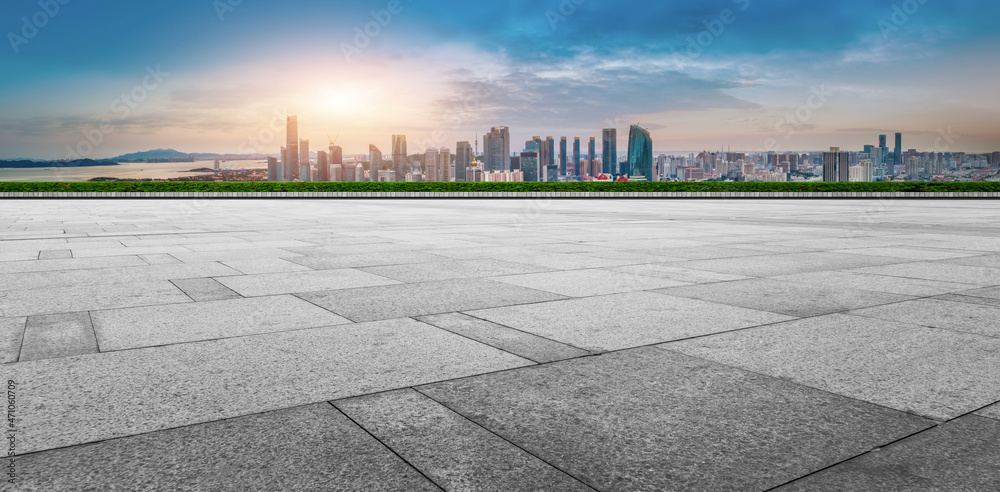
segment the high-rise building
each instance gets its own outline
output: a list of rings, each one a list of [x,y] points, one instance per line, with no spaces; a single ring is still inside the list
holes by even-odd
[[[611,128],[609,129],[604,129],[602,138],[603,148],[603,156],[602,160],[603,166],[603,173],[613,175],[617,178],[618,169],[617,168],[617,129]]]
[[[508,127],[492,127],[490,133],[484,136],[484,153],[485,171],[490,172],[510,170],[510,135]]]
[[[911,156],[905,160],[905,168],[907,176],[907,181],[914,181],[919,179],[920,169],[920,164],[919,159],[915,156]]]
[[[582,176],[585,174],[581,170],[581,142],[579,137],[575,137],[573,147],[573,162],[572,172],[567,168],[567,172],[573,175],[578,176]]]
[[[369,171],[371,179],[374,183],[378,178],[378,173],[382,168],[383,160],[383,156],[380,150],[374,145],[370,145],[369,150]],[[364,181],[363,174],[355,177],[357,181]]]
[[[283,181],[293,181],[298,173],[299,157],[299,151],[298,147],[299,143],[297,121],[297,115],[288,115],[286,125],[286,148],[284,161],[283,165],[284,169],[284,176]]]
[[[823,154],[823,174],[825,182],[849,182],[850,173],[849,164],[850,156],[848,152],[841,152],[839,147],[831,147],[830,151]]]
[[[560,154],[559,171],[559,175],[566,176],[570,169],[568,166],[567,137],[561,137],[560,142]]]
[[[547,151],[548,151],[544,165],[547,166],[551,166],[556,164],[556,144],[553,136],[546,137]]]
[[[632,125],[630,129],[628,153],[628,175],[631,177],[643,176],[647,181],[656,181],[656,176],[653,171],[653,161],[652,140],[649,131],[637,125]]]
[[[343,165],[343,149],[339,146],[331,145],[329,149],[329,154],[328,158],[331,165]]]
[[[596,148],[596,137],[590,137],[589,141],[588,154],[588,164],[587,169],[589,174],[596,177],[597,174],[595,174],[593,169],[597,161]]]
[[[849,172],[849,178],[850,182],[869,182],[873,181],[873,161],[869,159],[864,159],[856,166],[851,166]]]
[[[449,148],[442,147],[438,153],[439,165],[438,163],[439,175],[438,179],[442,181],[448,182],[452,181],[454,174],[453,167],[451,161],[451,152]]]
[[[438,150],[434,149],[427,149],[424,158],[424,179],[427,181],[439,181],[438,175],[439,163]]]
[[[887,147],[887,135],[883,134],[884,135],[879,135],[879,147],[883,148]]]
[[[523,178],[525,182],[538,182],[538,170],[539,166],[538,159],[538,152],[525,150],[520,155],[521,170],[523,174]]]
[[[457,142],[456,151],[456,158],[454,175],[456,182],[464,182],[467,178],[467,171],[469,166],[474,160],[472,145],[467,141]]]
[[[408,164],[407,143],[405,135],[400,134],[392,136],[392,153],[393,169],[395,172],[395,178],[401,181],[405,179],[405,176],[408,171]]]
[[[895,164],[898,165],[904,162],[902,150],[902,133],[895,133],[895,149],[894,153],[895,159]]]
[[[268,182],[275,182],[279,181],[280,171],[280,167],[278,163],[278,159],[269,156],[267,160],[268,164]]]
[[[990,163],[992,166],[996,166],[1000,165],[1000,151],[996,151],[991,153]]]
[[[330,181],[330,168],[327,151],[317,151],[317,173],[316,180],[322,182],[326,182]]]
[[[304,182],[313,181],[313,176],[311,175],[310,156],[309,141],[305,139],[300,139],[299,144],[299,179]]]

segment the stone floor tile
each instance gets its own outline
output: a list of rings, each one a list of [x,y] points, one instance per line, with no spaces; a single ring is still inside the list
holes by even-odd
[[[545,302],[565,298],[559,295],[483,279],[459,279],[446,281],[396,285],[299,294],[302,298],[355,321],[369,321],[471,310],[500,306]]]
[[[98,353],[98,345],[89,313],[85,312],[32,316],[28,317],[19,358],[21,362],[34,360],[51,359]]]
[[[525,332],[517,330],[460,313],[445,314],[417,317],[421,321],[462,336],[466,337],[539,363],[544,363],[590,355],[591,352]]]
[[[151,255],[139,255],[139,257],[150,265],[178,264],[183,263],[175,257],[169,254],[153,254]]]
[[[469,311],[469,315],[591,351],[602,351],[622,349],[790,320],[788,316],[648,292],[635,292],[614,295]]]
[[[14,317],[87,311],[95,310],[192,302],[190,298],[166,280],[151,280],[133,281],[73,286],[50,287],[28,290],[0,291],[0,317]]]
[[[333,402],[335,406],[445,490],[509,491],[570,490],[591,491],[589,487],[412,389],[408,389]]]
[[[286,295],[246,299],[225,300],[194,303],[94,311],[92,315],[95,329],[102,350],[111,351],[243,336],[266,333],[289,331],[346,324],[350,321],[295,297]]]
[[[816,288],[835,290],[858,290],[882,292],[913,296],[930,296],[954,292],[960,292],[977,288],[976,284],[969,284],[897,277],[851,272],[836,271],[832,272],[821,272],[772,277],[776,281],[801,284]]]
[[[995,286],[1000,285],[1000,269],[996,268],[979,267],[958,265],[941,262],[917,262],[904,264],[861,268],[852,271],[897,277],[924,279],[948,282],[975,284],[983,286]]]
[[[1000,402],[996,403],[974,413],[977,415],[994,419],[1000,421]]]
[[[966,303],[937,299],[920,299],[912,301],[864,309],[853,310],[850,314],[945,329],[1000,338],[1000,307]]]
[[[332,491],[351,490],[390,491],[439,489],[329,404],[316,404],[167,430],[80,446],[32,454],[19,459],[20,490],[41,491],[71,490],[86,485],[96,490],[211,490],[215,491],[288,490]]]
[[[927,249],[900,247],[883,247],[881,248],[861,248],[837,250],[832,250],[833,253],[853,254],[894,258],[902,260],[940,260],[958,258],[974,257],[982,253],[964,251],[941,249]]]
[[[222,284],[243,296],[249,297],[293,293],[298,293],[390,285],[400,282],[354,269],[337,269],[316,271],[279,273],[221,277],[216,279]]]
[[[113,256],[126,256],[156,254],[166,254],[190,252],[190,250],[182,246],[148,246],[126,247],[123,246],[119,248],[73,248],[73,258],[80,258],[102,257]]]
[[[395,251],[389,252],[353,253],[347,254],[327,253],[320,255],[312,255],[289,258],[291,262],[310,268],[319,270],[368,267],[394,265],[419,264],[441,261],[441,257],[423,252],[411,251]]]
[[[20,317],[18,318],[0,318],[0,362],[5,364],[17,362],[22,345],[23,335],[26,324],[26,317]]]
[[[241,296],[220,283],[216,280],[211,278],[196,278],[192,279],[177,279],[170,281],[196,302],[213,301],[242,298]]]
[[[835,314],[663,345],[662,348],[782,378],[842,395],[941,420],[957,417],[1000,399],[1000,339],[849,315]]]
[[[582,297],[648,290],[689,284],[663,278],[598,269],[586,269],[532,274],[491,277],[492,280],[521,286],[571,297]]]
[[[467,278],[478,278],[550,271],[549,269],[513,262],[489,258],[473,260],[434,261],[423,263],[359,268],[361,270],[376,275],[408,283],[436,281]]]
[[[29,261],[20,261],[0,262],[0,274],[9,274],[52,271],[93,269],[119,267],[148,266],[146,262],[135,256],[117,257],[78,258],[57,260],[38,261],[33,258]]]
[[[764,490],[859,454],[876,446],[927,428],[931,422],[921,418],[784,381],[649,347],[418,387],[419,391],[598,490]]]
[[[633,265],[609,268],[609,270],[619,272],[638,275],[657,277],[676,281],[681,283],[696,284],[724,282],[749,279],[750,277],[682,268],[668,264],[639,264]]]
[[[68,249],[64,249],[60,250],[43,250],[39,251],[38,258],[40,260],[44,260],[67,259],[73,257],[72,250]]]
[[[236,260],[222,261],[223,264],[244,274],[252,275],[259,274],[307,271],[312,270],[308,267],[297,264],[282,258],[257,258],[259,259]]]
[[[874,265],[883,265],[900,262],[900,260],[874,256],[852,255],[824,252],[811,252],[779,255],[691,261],[677,264],[677,267],[754,277],[767,277],[802,273],[841,270]]]

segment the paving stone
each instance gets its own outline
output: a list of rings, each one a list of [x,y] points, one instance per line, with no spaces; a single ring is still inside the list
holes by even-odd
[[[929,296],[954,292],[961,292],[976,288],[976,284],[969,284],[897,277],[850,272],[834,271],[771,277],[775,281],[803,284],[816,288],[836,290],[858,290],[882,292],[914,296]]]
[[[0,317],[13,317],[76,312],[95,310],[192,302],[190,298],[166,280],[132,280],[130,281],[63,287],[50,287],[28,290],[0,291]]]
[[[985,288],[962,291],[960,295],[967,296],[980,297],[984,298],[993,299],[1000,299],[1000,287],[991,287]]]
[[[480,309],[490,307],[544,302],[565,298],[559,295],[483,279],[460,279],[447,281],[397,285],[299,294],[301,298],[355,321],[370,321]]]
[[[327,491],[354,490],[390,491],[403,490],[440,490],[330,405],[323,403],[157,432],[81,446],[38,453],[19,458],[19,490],[48,491],[78,489],[84,485],[93,490],[191,490],[235,491],[256,490],[304,490]]]
[[[994,419],[1000,421],[1000,401],[998,403],[987,407],[983,409],[974,413],[977,415]]]
[[[143,255],[154,254],[191,252],[191,250],[182,246],[148,246],[126,247],[122,246],[115,248],[73,248],[73,256],[76,258],[84,258],[114,256]]]
[[[1000,299],[996,299],[990,298],[956,294],[947,294],[933,297],[933,299],[956,302],[962,302],[970,304],[975,304],[989,306],[1000,307]]]
[[[571,297],[580,297],[613,294],[670,287],[687,284],[668,279],[597,269],[587,269],[533,274],[492,277],[491,280],[517,285]]]
[[[563,490],[593,490],[589,487],[412,389],[342,400],[333,403],[343,412],[439,485],[446,490],[509,491]]]
[[[118,257],[78,258],[58,260],[37,261],[33,258],[29,261],[8,261],[0,262],[0,274],[8,274],[51,271],[92,269],[118,267],[148,266],[148,264],[139,258],[134,256]]]
[[[114,284],[132,282],[150,282],[159,280],[180,279],[216,276],[238,275],[239,272],[218,263],[202,263],[200,264],[148,265],[132,267],[23,273],[0,274],[0,291],[17,290],[30,290],[80,287],[103,284]]]
[[[26,317],[20,317],[18,318],[0,318],[0,363],[12,363],[18,361],[19,355],[21,349],[23,336],[26,324]]]
[[[634,264],[634,260],[614,258],[603,258],[581,254],[570,254],[537,252],[522,255],[510,256],[505,256],[501,259],[542,267],[553,270],[576,270],[584,268],[596,268],[620,266]]]
[[[436,261],[423,263],[360,268],[360,270],[376,275],[408,283],[436,281],[466,278],[477,278],[550,271],[548,269],[535,266],[489,258],[473,260]]]
[[[749,277],[712,272],[687,269],[669,265],[655,264],[641,264],[609,268],[608,270],[636,275],[650,276],[672,280],[682,283],[695,284],[723,282],[749,279]]]
[[[246,297],[263,296],[280,294],[347,289],[398,284],[400,282],[353,269],[340,269],[302,272],[292,272],[224,277],[216,278],[220,283]]]
[[[677,264],[677,267],[754,277],[764,277],[855,268],[873,265],[883,265],[901,262],[894,259],[874,256],[852,255],[824,252],[812,252],[808,253],[785,254],[779,255],[692,261]]]
[[[860,248],[854,249],[832,250],[833,253],[854,254],[876,256],[880,256],[905,260],[939,260],[970,257],[980,254],[972,252],[951,250],[935,249],[924,249],[900,247],[887,247],[885,248]]]
[[[292,262],[310,268],[319,270],[394,265],[417,264],[429,262],[440,261],[441,257],[422,252],[410,251],[398,251],[394,252],[377,252],[344,254],[328,253],[321,255],[300,256],[295,258],[288,258]]]
[[[470,311],[470,315],[591,351],[602,351],[622,349],[790,320],[788,316],[648,292],[636,292],[588,298]]]
[[[85,312],[49,315],[33,316],[28,317],[22,344],[19,361],[23,362],[33,360],[52,359],[98,353],[98,345],[89,313]]]
[[[153,254],[151,255],[139,255],[139,257],[150,265],[157,265],[178,264],[183,263],[175,257],[169,254]]]
[[[927,428],[932,423],[925,419],[772,378],[654,348],[644,348],[422,386],[419,391],[598,490],[764,490],[864,452],[876,446]]]
[[[225,300],[173,305],[94,311],[92,314],[95,330],[103,351],[120,350],[286,331],[346,324],[351,321],[295,297],[286,295],[246,299]]]
[[[941,262],[918,262],[899,265],[890,265],[874,267],[861,268],[853,271],[898,277],[913,278],[992,286],[1000,285],[1000,269],[959,265]]]
[[[767,311],[799,317],[814,316],[844,311],[857,308],[902,301],[913,298],[911,296],[853,289],[836,289],[816,288],[804,283],[792,283],[775,279],[751,279],[717,284],[706,284],[665,289],[657,291],[668,295],[702,300],[763,311]]]
[[[1000,339],[849,315],[835,314],[663,345],[663,348],[782,378],[835,393],[940,420],[955,418],[1000,399]]]
[[[1000,269],[1000,255],[995,254],[991,255],[974,256],[962,258],[951,259],[943,261],[940,263],[968,266],[977,267],[983,267],[996,269]]]
[[[312,270],[308,267],[297,264],[282,258],[258,258],[258,259],[222,261],[222,263],[227,266],[248,275],[274,273],[305,271]]]
[[[193,279],[179,279],[170,281],[196,302],[224,300],[241,298],[241,296],[220,283],[216,280],[211,278],[197,278]]]
[[[592,352],[571,346],[460,313],[445,314],[419,317],[418,320],[466,337],[539,363],[544,363],[590,355]]]
[[[27,260],[37,260],[41,250],[18,250],[14,251],[0,252],[0,263],[11,262],[19,262]]]
[[[1000,338],[1000,307],[963,303],[937,299],[920,299],[896,304],[856,310],[849,313],[856,315],[946,329]]]
[[[66,249],[61,250],[45,250],[39,251],[38,258],[40,260],[69,259],[73,257],[72,250]]]
[[[896,490],[977,491],[995,490],[1000,482],[1000,447],[1000,422],[973,416],[968,416],[939,426],[802,479],[777,490],[782,492],[828,490],[875,491]]]
[[[9,378],[19,382],[21,389],[17,404],[22,416],[19,453],[33,452],[280,409],[525,366],[532,362],[411,319],[401,319],[354,325],[348,325],[113,352],[53,360],[23,362],[4,366]]]

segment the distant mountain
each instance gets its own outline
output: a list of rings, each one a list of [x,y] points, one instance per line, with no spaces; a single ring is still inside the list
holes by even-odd
[[[231,154],[199,153],[186,153],[171,149],[158,149],[149,151],[132,153],[119,156],[113,159],[120,162],[145,162],[149,163],[162,162],[190,162],[204,160],[244,160],[266,158],[266,155],[260,154],[247,155]]]
[[[91,159],[80,159],[69,161],[40,161],[26,160],[0,161],[0,168],[42,168],[65,167],[81,167],[104,166],[116,166],[120,164],[112,160],[106,160],[98,161]]]

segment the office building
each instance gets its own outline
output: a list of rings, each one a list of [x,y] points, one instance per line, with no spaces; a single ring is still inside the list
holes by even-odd
[[[874,170],[873,161],[869,159],[864,159],[856,166],[850,166],[849,177],[850,182],[870,182],[874,180]]]
[[[329,149],[329,154],[328,158],[331,165],[344,165],[343,154],[343,149],[340,147],[335,145],[331,145]]]
[[[288,115],[286,122],[286,148],[283,161],[284,173],[283,181],[292,182],[298,173],[299,157],[299,151],[298,147],[299,143],[297,121],[297,115]]]
[[[325,182],[330,181],[330,168],[327,151],[317,151],[317,168],[316,181]]]
[[[649,131],[637,125],[632,125],[630,129],[628,149],[628,175],[631,177],[637,177],[642,176],[648,181],[657,181],[656,176],[653,171],[653,160],[652,141]]]
[[[850,170],[849,168],[850,156],[848,152],[841,152],[839,147],[832,147],[829,152],[824,152],[823,157],[823,176],[825,182],[850,182]]]
[[[408,160],[406,135],[392,135],[392,162],[395,178],[402,180],[408,171]]]
[[[485,168],[486,172],[506,171],[510,170],[510,159],[511,155],[510,148],[510,135],[508,127],[493,127],[490,132],[484,136],[484,156]]]
[[[273,157],[268,157],[267,161],[268,163],[268,182],[275,182],[279,181],[280,171],[280,167],[277,159]]]
[[[439,171],[438,180],[448,182],[452,181],[454,177],[454,173],[451,156],[452,156],[450,149],[442,147],[438,153],[438,167]]]
[[[915,156],[911,156],[904,161],[906,165],[905,170],[907,177],[907,181],[914,181],[919,178],[920,170],[920,164],[919,159]]]
[[[581,142],[579,137],[574,137],[573,152],[573,158],[572,162],[573,166],[571,171],[568,167],[567,170],[568,173],[577,176],[583,176],[584,174],[581,169]]]
[[[560,142],[560,154],[559,171],[559,175],[564,176],[568,174],[572,169],[568,166],[567,137],[561,137]]]
[[[556,145],[554,137],[550,136],[546,138],[547,152],[546,160],[544,163],[545,166],[552,166],[556,164]]]
[[[439,163],[438,150],[434,149],[426,149],[424,157],[424,167],[423,169],[426,181],[439,181],[438,174]]]
[[[593,176],[598,176],[594,172],[595,163],[598,162],[596,152],[596,138],[591,136],[589,140],[588,153],[588,165],[584,167],[586,167],[587,173]]]
[[[895,133],[895,142],[894,161],[895,165],[901,165],[904,161],[902,150],[902,133]]]
[[[369,173],[373,181],[377,181],[379,171],[382,170],[383,164],[383,156],[380,150],[374,145],[370,145],[369,150]],[[363,176],[357,176],[357,181],[364,181]]]
[[[604,129],[602,133],[603,153],[602,164],[603,162],[603,173],[615,176],[617,178],[618,169],[617,168],[617,129],[612,128],[608,129]]]
[[[539,141],[537,140],[525,142],[525,150],[521,153],[520,158],[521,170],[523,174],[523,178],[525,182],[535,182],[539,181],[539,154],[538,149]]]
[[[457,142],[456,151],[456,160],[454,168],[454,177],[456,182],[462,182],[466,181],[468,168],[474,161],[473,150],[470,142],[467,141]]]

